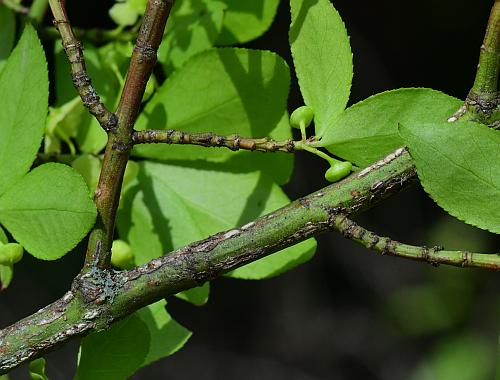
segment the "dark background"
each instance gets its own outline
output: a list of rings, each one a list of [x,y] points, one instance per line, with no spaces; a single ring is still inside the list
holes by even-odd
[[[480,270],[434,267],[400,259],[376,255],[332,233],[318,237],[319,248],[313,261],[277,278],[258,282],[221,279],[214,281],[208,305],[199,308],[175,299],[169,300],[169,312],[180,322],[195,333],[186,347],[171,357],[140,371],[132,379],[365,379],[492,379],[498,356],[496,351],[500,307],[497,289],[500,284],[498,275]],[[483,34],[492,1],[423,0],[419,1],[381,0],[336,0],[334,4],[344,19],[351,38],[355,69],[350,105],[380,91],[402,87],[431,87],[463,99],[472,84]],[[378,232],[408,243],[433,245],[444,243],[447,248],[480,249],[491,252],[498,252],[499,241],[492,235],[454,221],[429,199],[418,185],[357,218],[361,224]],[[83,256],[76,251],[58,262],[39,262],[28,255],[17,267],[13,285],[0,296],[0,326],[4,326],[33,312],[62,295],[81,266]],[[285,191],[294,199],[326,186],[323,176],[326,167],[321,160],[298,153],[295,173]],[[274,25],[265,35],[246,46],[277,51],[292,67],[287,38],[289,7],[287,1],[282,1]],[[113,26],[106,13],[113,1],[88,0],[70,2],[70,17],[76,26]],[[52,379],[70,379],[74,374],[78,342],[73,342],[47,357],[48,376]],[[303,103],[295,80],[290,97],[290,111]],[[439,375],[431,375],[446,364],[448,359],[458,375],[442,369]],[[483,368],[485,373],[466,378],[467,368]],[[20,368],[11,375],[13,379],[26,379],[26,368]]]

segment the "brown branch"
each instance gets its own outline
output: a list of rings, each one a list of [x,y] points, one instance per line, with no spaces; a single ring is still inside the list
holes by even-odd
[[[94,267],[103,268],[109,268],[116,212],[119,202],[122,180],[129,156],[129,151],[132,145],[132,137],[133,127],[139,110],[146,85],[156,62],[156,53],[162,38],[167,20],[174,0],[148,0],[147,7],[130,62],[126,80],[117,111],[117,128],[110,134],[104,155],[103,164],[97,189],[94,198],[98,212],[98,216],[95,227],[90,235],[87,251],[84,270]]]
[[[135,131],[132,136],[132,142],[134,145],[139,144],[155,144],[159,143],[172,144],[186,144],[197,145],[207,147],[224,147],[234,151],[240,150],[245,150],[265,152],[275,152],[277,151],[291,153],[295,151],[297,142],[290,139],[283,141],[276,141],[269,138],[247,138],[236,135],[227,135],[229,136],[218,135],[210,132],[202,133],[192,133],[174,130],[143,130],[141,131]]]
[[[81,98],[84,105],[89,111],[94,116],[105,131],[110,132],[114,131],[117,126],[117,116],[106,108],[106,107],[101,101],[99,96],[92,85],[91,80],[86,70],[82,44],[78,41],[74,35],[66,12],[64,0],[49,0],[49,4],[54,18],[54,24],[60,33],[62,40],[62,45],[66,54],[71,67],[71,72],[73,83]]]

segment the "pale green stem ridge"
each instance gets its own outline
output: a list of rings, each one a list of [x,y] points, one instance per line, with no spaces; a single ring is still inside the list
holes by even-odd
[[[500,256],[497,254],[488,254],[476,253],[468,251],[447,251],[438,246],[430,248],[410,245],[405,244],[395,241],[388,237],[382,237],[358,225],[354,222],[344,215],[339,215],[334,218],[333,224],[335,229],[349,239],[359,243],[365,247],[385,255],[400,257],[418,261],[423,261],[435,266],[442,264],[463,267],[472,267],[496,270],[500,270]]]

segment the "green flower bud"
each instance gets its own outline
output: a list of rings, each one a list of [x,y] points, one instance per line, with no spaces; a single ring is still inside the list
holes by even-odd
[[[330,182],[336,182],[347,176],[351,171],[352,169],[352,163],[348,161],[343,161],[345,162],[337,162],[332,165],[326,172],[325,175],[325,179]]]
[[[306,128],[310,125],[314,117],[314,112],[312,108],[308,106],[302,106],[293,111],[290,117],[290,124],[292,127],[297,129]]]
[[[7,243],[7,244],[0,246],[0,265],[4,265],[9,266],[19,262],[22,259],[24,250],[20,244],[16,243]]]
[[[119,240],[115,240],[112,245],[112,249],[111,262],[113,266],[123,269],[128,269],[134,266],[134,257],[131,248],[125,241]]]

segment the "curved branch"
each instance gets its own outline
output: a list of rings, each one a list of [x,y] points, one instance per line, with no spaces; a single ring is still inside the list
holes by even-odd
[[[293,202],[287,206],[236,229],[220,233],[170,253],[133,270],[122,272],[113,272],[92,267],[75,279],[71,292],[55,303],[5,329],[0,331],[0,375],[27,361],[33,360],[72,338],[107,328],[112,323],[148,304],[183,290],[197,286],[224,273],[333,228],[335,217],[340,214],[353,214],[364,210],[416,181],[416,172],[411,158],[405,149],[401,149],[361,172],[352,175],[317,192]]]
[[[386,237],[380,236],[358,225],[345,215],[339,215],[334,218],[333,223],[334,229],[347,238],[361,244],[365,247],[385,255],[389,255],[419,261],[423,261],[435,266],[442,264],[463,267],[474,267],[500,271],[500,254],[489,254],[475,253],[467,251],[446,251],[441,246],[429,248],[409,245],[398,242]]]

